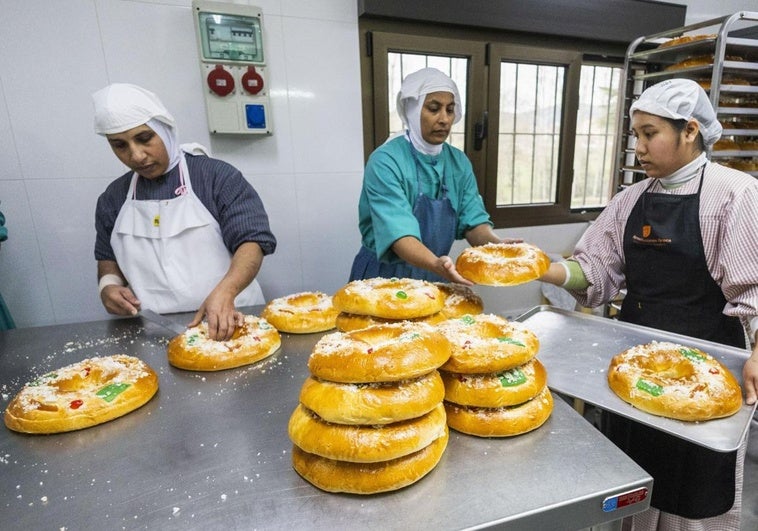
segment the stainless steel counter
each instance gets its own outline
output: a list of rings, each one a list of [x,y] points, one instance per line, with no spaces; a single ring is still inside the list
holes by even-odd
[[[448,446],[438,466],[419,482],[395,492],[371,496],[331,494],[320,491],[298,476],[291,466],[291,446],[286,426],[307,373],[306,360],[320,334],[300,336],[283,334],[283,347],[276,355],[253,366],[214,373],[186,372],[167,365],[165,346],[172,333],[140,318],[0,331],[0,406],[2,410],[24,383],[45,372],[91,356],[126,353],[142,358],[159,373],[160,391],[147,405],[119,419],[86,430],[54,435],[22,435],[0,426],[0,529],[248,529],[472,529],[499,525],[510,530],[573,530],[615,520],[648,508],[650,500],[618,495],[651,487],[652,479],[591,426],[565,402],[557,398],[552,416],[536,431],[510,439],[482,439],[452,432]],[[189,314],[176,320],[189,322]]]

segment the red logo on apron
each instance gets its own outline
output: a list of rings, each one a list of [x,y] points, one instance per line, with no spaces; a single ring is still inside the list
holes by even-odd
[[[642,230],[642,234],[643,238],[648,238],[650,235],[652,230],[650,225],[643,225]]]

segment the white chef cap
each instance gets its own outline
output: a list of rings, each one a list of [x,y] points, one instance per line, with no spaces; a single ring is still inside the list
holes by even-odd
[[[722,127],[717,119],[716,114],[707,95],[700,85],[694,81],[687,79],[669,79],[656,84],[645,90],[636,101],[632,103],[629,112],[630,118],[636,110],[655,115],[676,120],[688,120],[693,119],[698,122],[706,147],[710,147],[721,137]]]
[[[403,123],[406,127],[410,124],[407,112],[407,100],[416,100],[421,104],[427,94],[435,92],[449,92],[453,94],[455,103],[455,117],[453,123],[457,123],[462,118],[462,108],[460,96],[455,82],[448,76],[439,70],[434,68],[425,68],[407,75],[402,83],[396,102],[397,111]]]
[[[160,121],[173,129],[175,125],[173,117],[154,93],[135,85],[120,83],[114,83],[92,94],[95,109],[94,122],[95,133],[102,135],[119,133],[144,124],[153,119]]]

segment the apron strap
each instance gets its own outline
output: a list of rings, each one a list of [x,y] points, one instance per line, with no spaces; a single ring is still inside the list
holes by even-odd
[[[179,171],[179,185],[174,192],[176,196],[181,196],[189,194],[192,190],[191,181],[189,177],[189,172],[185,156],[182,154],[178,163]],[[139,175],[136,171],[133,172],[129,187],[126,196],[126,200],[136,200],[136,188]]]

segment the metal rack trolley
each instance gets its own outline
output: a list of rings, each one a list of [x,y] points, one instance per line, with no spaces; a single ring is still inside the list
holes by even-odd
[[[739,141],[753,137],[758,141],[758,12],[741,11],[731,15],[640,37],[631,43],[627,50],[620,90],[617,143],[617,157],[614,176],[619,189],[643,179],[645,172],[637,165],[634,153],[635,140],[631,132],[628,113],[630,105],[645,88],[663,80],[673,78],[687,78],[702,82],[724,128],[722,138],[731,137]],[[758,177],[758,149],[714,150],[710,155],[713,160],[732,166]],[[688,35],[698,35],[707,37],[671,46],[660,46],[670,39]],[[703,56],[710,58],[706,64],[676,68],[682,61]]]

